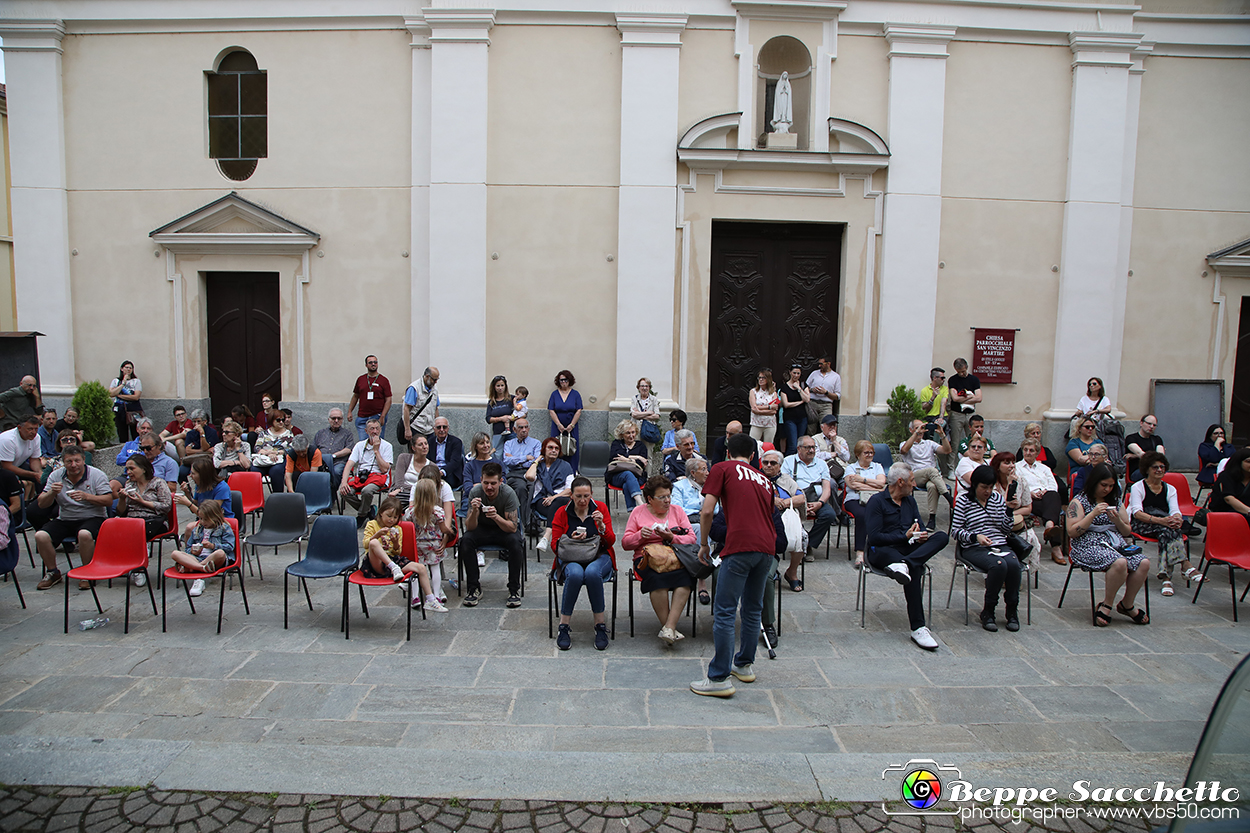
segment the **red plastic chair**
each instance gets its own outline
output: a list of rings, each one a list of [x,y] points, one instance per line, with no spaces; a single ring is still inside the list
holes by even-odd
[[[1191,495],[1188,479],[1184,475],[1173,472],[1168,472],[1163,475],[1163,481],[1176,489],[1179,508],[1182,516],[1187,519],[1192,519],[1198,510]]]
[[[261,472],[234,472],[228,476],[228,486],[233,491],[239,491],[242,496],[242,510],[244,515],[252,517],[252,531],[255,532],[256,524],[256,513],[263,511],[264,505],[263,477]]]
[[[411,640],[412,606],[408,603],[412,596],[413,582],[417,580],[415,573],[408,573],[405,579],[397,582],[391,578],[378,578],[366,577],[361,569],[357,569],[348,576],[347,581],[351,584],[358,586],[361,605],[366,619],[369,615],[364,592],[364,587],[393,587],[398,585],[405,587],[405,606],[407,610],[407,641]],[[401,556],[411,561],[417,561],[415,546],[415,526],[410,522],[404,521],[399,524],[402,532]],[[344,625],[345,639],[350,639],[348,594],[344,593],[342,619]],[[421,606],[422,620],[427,619],[423,600]]]
[[[180,572],[176,566],[164,571],[164,580],[184,581],[184,588],[192,615],[196,613],[193,600],[189,592],[189,586],[185,582],[201,579],[206,580],[221,576],[221,594],[219,602],[219,613],[216,633],[220,634],[224,610],[224,598],[226,583],[226,576],[231,573],[237,573],[246,614],[251,615],[245,590],[242,567],[243,562],[238,522],[233,518],[225,518],[234,533],[235,543],[234,560],[215,571],[206,573],[190,572]],[[166,584],[162,581],[162,602],[161,606],[162,632],[166,632]]]
[[[71,580],[87,580],[91,582],[91,590],[98,612],[103,613],[96,591],[95,582],[120,578],[127,579],[131,572],[140,571],[147,572],[148,554],[144,520],[137,518],[109,518],[103,523],[97,536],[92,560],[85,565],[69,570],[65,579],[64,632],[68,634],[69,614],[69,585]],[[126,579],[126,605],[124,633],[128,633],[131,582]],[[153,588],[150,581],[147,585],[155,616],[157,611]]]
[[[1234,617],[1234,622],[1238,621],[1237,604],[1239,600],[1236,593],[1234,574],[1234,569],[1250,570],[1250,526],[1241,514],[1230,512],[1208,513],[1204,553],[1205,562],[1202,581],[1198,583],[1191,604],[1195,603],[1203,587],[1207,582],[1207,572],[1215,561],[1228,565]],[[1243,602],[1250,587],[1249,583],[1241,598]]]
[[[169,529],[165,532],[148,539],[148,551],[150,560],[150,545],[155,542],[158,546],[158,578],[163,575],[163,540],[173,539],[175,547],[177,545],[178,529],[177,502],[171,502],[168,520]]]

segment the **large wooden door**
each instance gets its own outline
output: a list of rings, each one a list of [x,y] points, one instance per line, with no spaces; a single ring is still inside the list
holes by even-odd
[[[842,224],[746,223],[714,221],[712,231],[708,381],[707,400],[709,438],[721,435],[727,422],[736,419],[748,424],[747,395],[762,368],[771,368],[775,380],[781,379],[794,361],[805,367],[804,376],[816,367],[816,358],[827,354],[837,367],[837,350]]]
[[[1231,401],[1231,420],[1233,427],[1231,440],[1236,447],[1241,448],[1250,443],[1250,296],[1243,296],[1241,304]]]
[[[207,274],[207,343],[209,374],[209,392],[213,420],[221,420],[237,404],[246,404],[254,413],[259,409],[262,394],[269,393],[277,401],[281,399],[281,334],[279,312],[279,279],[276,273],[215,272]]]

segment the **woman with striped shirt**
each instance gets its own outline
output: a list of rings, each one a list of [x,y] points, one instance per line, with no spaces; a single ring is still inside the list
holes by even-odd
[[[1021,562],[1009,546],[1008,539],[1012,526],[1012,518],[1003,496],[994,490],[996,478],[991,466],[981,465],[970,473],[971,488],[961,493],[955,502],[952,529],[952,534],[961,547],[961,558],[986,574],[984,607],[979,616],[983,629],[995,633],[998,629],[995,618],[999,594],[1003,593],[1006,609],[1006,626],[1009,631],[1019,631],[1018,606],[1021,575]]]

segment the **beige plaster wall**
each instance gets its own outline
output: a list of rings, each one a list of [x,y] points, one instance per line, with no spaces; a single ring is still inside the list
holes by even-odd
[[[531,391],[531,408],[548,400],[556,370],[565,367],[575,374],[578,389],[588,409],[603,409],[615,394],[616,330],[616,260],[618,193],[615,187],[534,187],[494,185],[487,190],[487,246],[499,259],[487,261],[487,375],[504,374],[513,388],[523,383]]]
[[[945,196],[1062,201],[1065,193],[1070,106],[1072,52],[1066,47],[952,41],[948,46],[943,144],[942,192]]]
[[[938,270],[938,291],[932,363],[953,373],[952,362],[958,356],[972,361],[972,327],[1017,328],[1013,377],[1016,385],[987,385],[978,411],[990,419],[1034,419],[1050,405],[1059,277],[1050,267],[1058,263],[1061,246],[1063,207],[1061,203],[1008,200],[945,198],[942,203],[940,259],[947,265]],[[916,389],[927,382],[924,378],[907,381]],[[1071,407],[1065,401],[1056,407]]]
[[[1227,297],[1222,345],[1217,348],[1215,337],[1218,306],[1212,302],[1214,273],[1205,262],[1206,255],[1250,235],[1250,212],[1203,212],[1138,208],[1133,213],[1133,238],[1130,263],[1134,274],[1129,279],[1118,404],[1132,415],[1146,411],[1149,403],[1149,383],[1152,378],[1210,378],[1214,351],[1219,350],[1219,376],[1226,380],[1226,400],[1231,394],[1241,297],[1250,294],[1250,279],[1222,278],[1222,293]]]
[[[888,45],[884,37],[853,36],[840,34],[837,40],[838,57],[831,65],[831,115],[865,125],[887,139],[888,80],[889,74]]]
[[[1250,155],[1247,151],[1247,138],[1250,134],[1250,107],[1245,106],[1245,91],[1250,88],[1250,61],[1161,57],[1147,57],[1142,78],[1141,111],[1137,150],[1134,204],[1139,207],[1193,209],[1208,211],[1245,211],[1250,208],[1247,186],[1250,181]],[[1233,236],[1240,240],[1248,236],[1249,226]]]
[[[351,382],[362,371],[365,354],[378,354],[382,371],[397,386],[409,382],[409,260],[400,255],[409,245],[409,196],[404,189],[310,189],[297,191],[240,189],[242,195],[321,233],[325,258],[310,257],[310,282],[301,289],[305,294],[306,400],[339,402],[349,396]],[[99,329],[85,325],[74,332],[77,378],[110,378],[125,353],[136,362],[146,395],[159,399],[176,395],[172,284],[166,278],[165,255],[153,256],[158,249],[147,232],[202,205],[210,198],[193,191],[72,191],[69,196],[70,243],[80,254],[71,260],[72,311],[76,322],[110,321],[117,336],[101,345]],[[205,317],[201,271],[263,271],[281,273],[283,398],[295,398],[297,391],[295,276],[300,267],[298,256],[179,256],[178,267],[183,275],[187,396],[208,396]],[[124,321],[140,324],[145,335],[141,339],[124,335]]]
[[[220,52],[234,45],[248,49],[268,75],[268,159],[261,160],[248,188],[390,187],[410,182],[411,48],[406,30],[326,32],[251,32],[137,35],[70,35],[63,40],[68,183],[71,190],[201,188],[213,193],[235,187],[208,157],[205,72],[212,69]]]
[[[843,272],[840,292],[839,345],[835,367],[843,378],[844,413],[858,412],[863,381],[860,372],[863,305],[868,228],[874,224],[875,199],[865,197],[861,180],[848,180],[845,197],[800,197],[760,194],[715,193],[713,176],[699,175],[694,193],[685,193],[683,219],[691,224],[690,234],[689,291],[690,305],[683,322],[688,329],[689,356],[683,371],[687,384],[686,409],[703,410],[706,406],[710,272],[712,249],[711,227],[713,219],[806,222],[847,224],[843,238]],[[725,174],[726,181],[758,187],[777,187],[783,176],[775,172],[736,171]],[[685,165],[679,165],[679,181],[686,181]]]
[[[611,26],[498,26],[492,29],[489,54],[488,141],[488,181],[493,184],[615,186],[619,181],[621,61],[620,33]]]
[[[738,111],[737,90],[738,59],[734,55],[734,34],[732,30],[687,28],[681,34],[682,46],[680,52],[678,120],[678,137],[699,121],[714,116]]]

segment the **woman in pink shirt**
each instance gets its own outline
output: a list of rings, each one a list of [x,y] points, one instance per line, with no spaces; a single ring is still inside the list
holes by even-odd
[[[679,564],[674,570],[659,572],[651,569],[644,549],[649,545],[696,544],[696,538],[685,511],[671,503],[672,482],[662,475],[649,478],[643,488],[644,503],[635,507],[630,514],[621,544],[625,549],[634,551],[635,572],[641,582],[641,592],[650,596],[652,605],[662,626],[658,636],[669,646],[685,637],[675,627],[689,598],[695,579]]]

